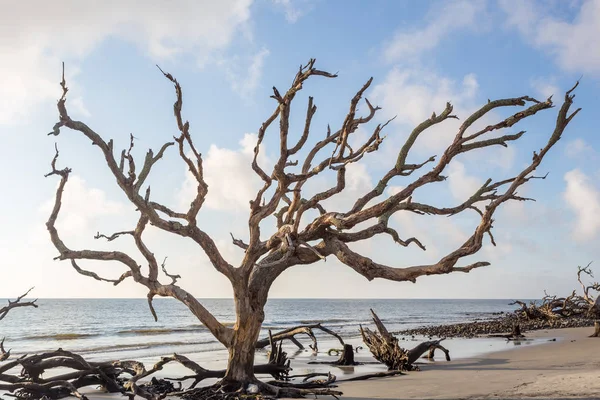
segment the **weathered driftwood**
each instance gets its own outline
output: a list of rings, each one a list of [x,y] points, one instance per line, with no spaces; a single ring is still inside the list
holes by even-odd
[[[375,359],[386,365],[390,371],[408,371],[418,369],[414,364],[424,353],[429,352],[429,357],[433,359],[436,348],[443,351],[447,361],[450,361],[449,351],[443,347],[440,343],[443,339],[423,342],[410,350],[406,350],[399,345],[399,340],[389,332],[375,312],[371,309],[372,316],[378,332],[374,332],[367,328],[360,327],[361,334],[364,342],[369,348]]]
[[[581,295],[575,290],[569,295],[565,297],[561,297],[545,294],[540,303],[533,301],[528,304],[522,301],[517,300],[511,303],[522,307],[515,311],[521,318],[528,320],[534,320],[538,319],[549,320],[556,320],[568,318],[596,318],[600,317],[600,307],[599,303],[600,299],[600,284],[596,282],[589,284],[584,283],[582,279],[582,274],[587,276],[593,279],[593,273],[590,267],[591,262],[585,267],[578,267],[577,276],[577,280],[582,289]],[[592,291],[596,292],[595,296]]]
[[[293,327],[283,330],[272,335],[272,341],[277,342],[285,340],[289,340],[293,343],[300,349],[304,349],[304,345],[295,338],[296,335],[306,335],[312,340],[312,345],[309,346],[313,351],[318,352],[318,342],[313,330],[319,330],[336,338],[343,347],[345,345],[344,340],[335,332],[323,326],[319,323],[316,324],[310,324]],[[270,336],[257,341],[255,347],[258,349],[266,347],[270,343],[271,339]]]
[[[354,350],[352,345],[346,344],[340,335],[318,323],[316,324],[304,325],[293,327],[287,329],[260,340],[256,344],[256,348],[263,348],[270,342],[281,342],[285,340],[290,340],[300,349],[304,349],[304,345],[295,338],[296,335],[305,334],[312,340],[312,344],[308,346],[316,353],[318,352],[318,342],[313,330],[319,330],[336,338],[340,343],[342,347],[341,350],[331,349],[327,354],[331,354],[332,350],[341,355],[338,360],[334,362],[319,362],[320,364],[341,365],[349,366],[352,365],[360,365],[354,361]]]
[[[516,323],[513,323],[511,332],[507,334],[491,334],[487,335],[488,337],[493,338],[504,338],[508,340],[521,340],[525,338],[525,335],[522,334],[520,325],[518,322],[514,322]]]
[[[595,321],[594,326],[594,333],[589,337],[600,337],[600,319],[599,321]]]

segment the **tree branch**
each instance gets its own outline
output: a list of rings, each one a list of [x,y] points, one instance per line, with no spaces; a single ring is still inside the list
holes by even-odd
[[[51,241],[59,252],[58,260],[71,260],[72,266],[81,274],[102,281],[110,282],[116,285],[126,278],[130,276],[137,282],[149,288],[149,305],[154,318],[158,318],[151,304],[152,297],[156,295],[176,298],[185,304],[192,312],[211,332],[218,340],[226,346],[231,342],[232,330],[223,325],[189,293],[174,284],[178,276],[167,274],[163,263],[163,272],[172,279],[172,283],[168,285],[162,285],[158,280],[158,264],[155,257],[142,240],[142,234],[150,219],[147,214],[140,212],[140,217],[133,235],[137,248],[147,261],[149,266],[148,276],[143,275],[139,264],[131,257],[125,253],[117,251],[71,250],[61,239],[55,226],[62,204],[62,198],[65,186],[68,180],[71,170],[67,168],[60,170],[56,168],[56,162],[58,158],[58,148],[51,164],[52,171],[45,176],[59,175],[61,179],[57,189],[53,209],[46,225],[51,237]],[[93,272],[81,269],[74,260],[83,260],[117,261],[125,265],[128,269],[119,279],[115,280],[103,278]]]
[[[21,307],[32,307],[37,308],[38,306],[36,303],[37,299],[30,301],[22,301],[22,299],[26,297],[30,292],[34,288],[32,287],[26,292],[15,300],[8,300],[8,305],[0,308],[0,320],[4,319],[10,310]]]

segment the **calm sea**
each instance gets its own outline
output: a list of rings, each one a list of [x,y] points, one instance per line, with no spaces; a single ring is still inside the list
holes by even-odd
[[[5,319],[0,322],[0,337],[6,337],[5,348],[11,348],[14,355],[52,350],[59,348],[78,352],[90,359],[136,359],[166,355],[174,352],[188,354],[214,351],[223,348],[182,304],[170,299],[156,299],[154,303],[159,319],[156,323],[150,313],[145,299],[38,299],[39,308],[22,308],[11,311]],[[334,329],[347,339],[359,336],[359,324],[372,326],[369,309],[373,308],[392,332],[424,325],[462,322],[490,318],[494,313],[514,310],[515,306],[509,306],[510,300],[435,300],[407,299],[389,300],[357,299],[271,299],[266,306],[266,317],[263,328],[265,335],[268,329],[275,331],[300,324],[322,322],[324,326]],[[207,299],[201,301],[221,322],[230,323],[234,322],[233,303],[231,299]]]

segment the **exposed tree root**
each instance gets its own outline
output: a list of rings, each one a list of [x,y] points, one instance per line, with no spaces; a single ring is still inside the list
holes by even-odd
[[[23,357],[6,363],[0,366],[0,390],[5,390],[22,399],[57,399],[71,395],[84,399],[86,398],[77,389],[89,386],[99,386],[111,393],[121,393],[130,397],[138,396],[150,400],[158,400],[174,392],[181,392],[181,385],[175,386],[170,381],[193,380],[190,389],[194,388],[201,381],[208,378],[224,378],[226,370],[207,370],[184,356],[177,354],[168,357],[164,357],[149,370],[140,362],[128,360],[124,361],[89,362],[79,355],[62,349],[58,350],[37,355]],[[255,374],[271,374],[278,382],[288,380],[289,362],[280,345],[268,364],[254,366]],[[164,365],[171,362],[177,362],[194,372],[195,374],[179,378],[153,379],[148,383],[140,384],[140,380],[149,376],[162,369]],[[288,393],[295,387],[315,392],[319,385],[318,381],[310,384],[289,384]],[[48,378],[41,377],[45,372],[57,368],[66,368],[71,371]],[[12,375],[7,372],[21,366],[20,375]],[[326,386],[327,382],[319,383]],[[211,389],[204,389],[209,393]]]

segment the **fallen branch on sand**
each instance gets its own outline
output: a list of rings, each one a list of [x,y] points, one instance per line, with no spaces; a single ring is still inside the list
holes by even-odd
[[[316,353],[318,352],[318,342],[313,330],[319,330],[334,337],[340,342],[342,348],[341,350],[333,349],[328,352],[329,355],[333,350],[339,354],[341,354],[338,360],[334,362],[323,362],[323,364],[338,365],[343,365],[347,366],[360,364],[354,361],[354,350],[352,345],[346,344],[340,335],[318,323],[317,324],[303,325],[292,327],[272,335],[272,337],[264,338],[256,342],[256,348],[264,348],[271,340],[274,342],[281,342],[285,340],[289,340],[293,343],[300,349],[304,349],[304,346],[294,336],[303,334],[308,336],[312,340],[312,344],[308,346]]]

